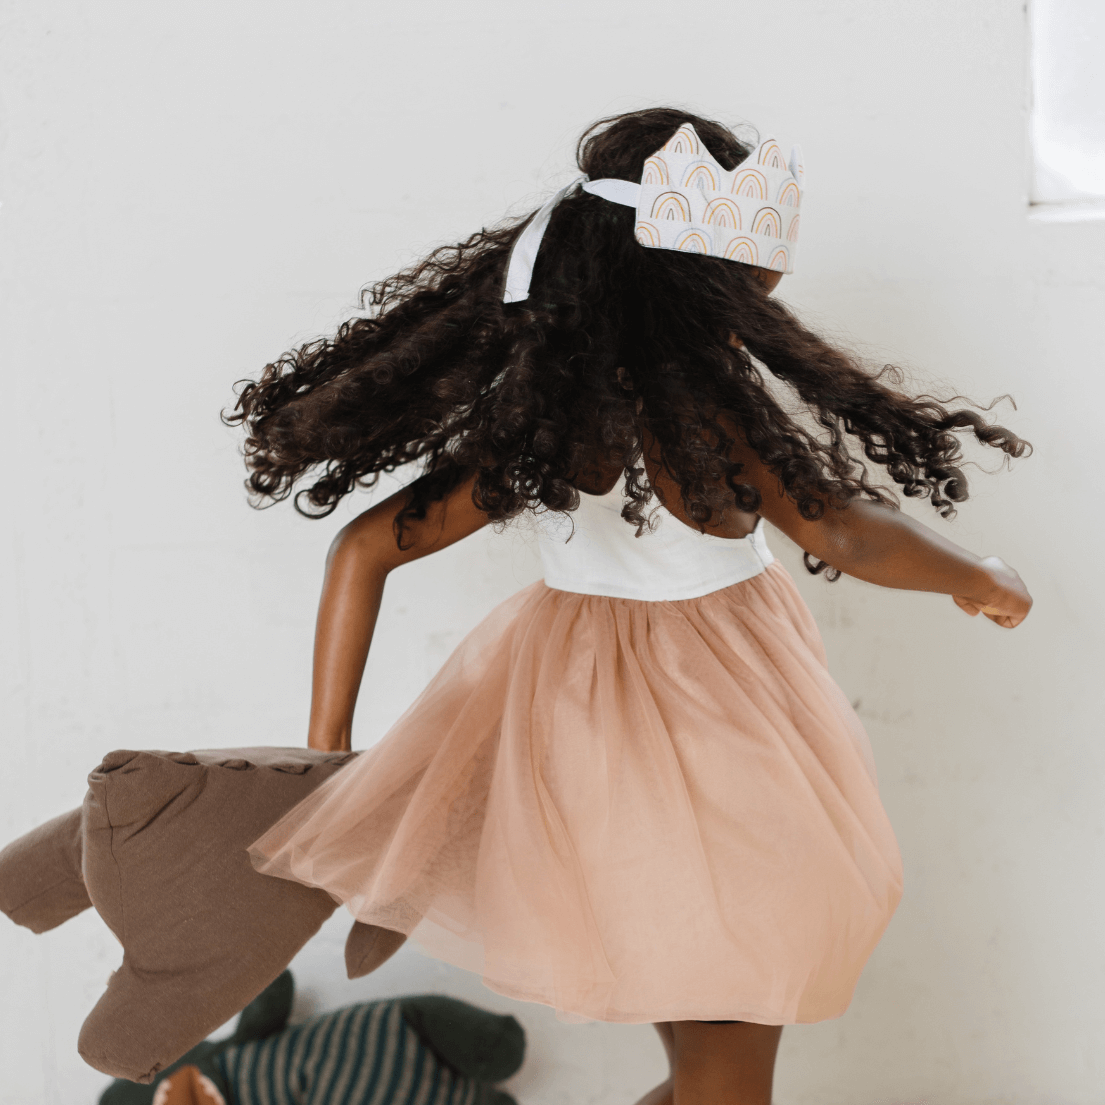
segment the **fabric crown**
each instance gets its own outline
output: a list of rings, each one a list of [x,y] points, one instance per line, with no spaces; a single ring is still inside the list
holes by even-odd
[[[768,137],[733,171],[724,170],[701,141],[691,124],[685,123],[644,165],[640,184],[613,178],[591,181],[583,174],[553,195],[535,215],[515,243],[508,262],[504,303],[526,301],[542,237],[556,205],[580,185],[584,191],[636,209],[635,238],[642,246],[702,254],[789,273],[793,270],[805,173],[799,148],[793,146],[789,163],[785,162],[778,141]]]

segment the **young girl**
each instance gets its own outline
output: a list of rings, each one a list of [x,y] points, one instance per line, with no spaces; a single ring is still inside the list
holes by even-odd
[[[569,186],[527,223],[482,232],[375,286],[374,313],[284,357],[243,389],[236,418],[247,425],[248,485],[260,499],[282,500],[310,473],[295,503],[317,517],[380,473],[417,460],[425,474],[342,529],[330,550],[317,626],[309,746],[348,750],[357,693],[388,573],[490,524],[535,513],[546,577],[499,606],[472,632],[391,732],[273,827],[251,849],[258,870],[328,890],[362,921],[412,935],[433,955],[478,971],[491,989],[581,1019],[655,1023],[671,1059],[672,1077],[642,1100],[653,1105],[768,1105],[780,1026],[840,1016],[901,895],[900,855],[879,799],[869,745],[855,713],[829,675],[817,630],[791,579],[765,546],[764,518],[806,550],[807,566],[891,587],[947,593],[963,611],[1014,628],[1032,605],[1019,576],[996,557],[980,559],[900,513],[872,469],[946,516],[967,496],[958,433],[1017,458],[1027,444],[974,411],[903,393],[893,374],[872,375],[802,326],[771,294],[790,262],[802,170],[766,142],[752,152],[725,127],[681,111],[655,108],[607,119],[586,131],[577,150],[585,186]],[[774,210],[745,235],[746,199]],[[787,244],[768,268],[763,244]]]

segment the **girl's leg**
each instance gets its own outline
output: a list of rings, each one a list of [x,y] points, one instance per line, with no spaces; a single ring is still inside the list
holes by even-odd
[[[635,1105],[673,1105],[673,1080],[670,1072],[669,1077],[663,1082],[639,1100]],[[669,1071],[674,1070],[674,1036],[672,1026],[669,1022],[662,1022],[654,1025],[660,1037],[669,1061]]]
[[[770,1105],[775,1058],[782,1028],[745,1022],[727,1024],[691,1021],[679,1021],[671,1024],[674,1050],[673,1079],[673,1105]]]

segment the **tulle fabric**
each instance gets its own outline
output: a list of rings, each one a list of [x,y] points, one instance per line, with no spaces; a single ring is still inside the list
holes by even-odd
[[[475,971],[498,993],[555,1007],[562,1019],[640,1022],[729,1019],[783,1025],[840,1016],[901,895],[898,848],[878,796],[869,744],[855,713],[828,674],[819,634],[788,573],[776,562],[760,575],[697,599],[651,602],[576,594],[534,583],[495,609],[461,644],[422,695],[384,738],[287,814],[250,849],[257,870],[326,889],[362,921],[405,932],[434,956]]]

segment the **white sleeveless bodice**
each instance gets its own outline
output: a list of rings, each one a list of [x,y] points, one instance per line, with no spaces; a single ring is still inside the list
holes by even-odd
[[[692,529],[661,506],[653,521],[653,529],[635,537],[635,528],[621,518],[625,487],[621,481],[605,496],[580,494],[580,507],[570,514],[546,513],[538,516],[539,546],[546,586],[557,590],[645,601],[666,601],[697,598],[764,572],[774,559],[765,542],[762,517],[751,534],[741,539],[722,538]]]

